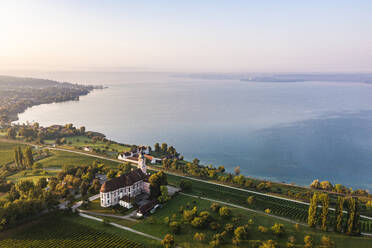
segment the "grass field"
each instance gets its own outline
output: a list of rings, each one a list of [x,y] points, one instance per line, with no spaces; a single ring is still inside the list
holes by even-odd
[[[16,143],[11,143],[4,141],[0,141],[0,166],[10,163],[14,160],[14,148],[21,145]],[[20,146],[24,147],[23,146],[23,145]]]
[[[33,223],[27,224],[14,229],[9,230],[0,234],[0,247],[8,248],[18,247],[27,248],[36,247],[34,248],[53,247],[118,247],[126,248],[149,247],[154,247],[159,246],[157,242],[129,232],[91,220],[86,219],[74,215],[72,216],[51,216],[45,217]]]
[[[51,171],[47,171],[47,174],[37,174],[30,170],[31,171],[25,170],[27,171],[22,171],[7,177],[7,180],[9,180],[13,182],[14,183],[25,180],[33,180],[35,184],[40,178],[48,178],[57,175],[59,171],[55,170]]]
[[[106,143],[101,141],[97,141],[93,143],[91,138],[83,136],[76,136],[72,137],[66,137],[66,145],[76,147],[83,147],[88,146],[92,148],[105,149],[105,150],[121,152],[128,151],[130,150],[130,147],[125,145],[121,145],[116,143]],[[48,144],[53,144],[56,142],[53,140],[46,140],[45,143]]]
[[[120,163],[107,160],[86,156],[69,152],[61,151],[52,151],[52,156],[49,157],[42,160],[38,161],[42,166],[44,168],[52,167],[55,168],[60,168],[65,165],[67,166],[71,165],[78,166],[85,165],[89,165],[96,161],[99,163],[103,163],[107,166],[111,167],[115,167]]]
[[[241,216],[239,223],[234,224],[237,226],[247,224],[251,218],[254,224],[250,225],[249,234],[249,239],[256,240],[265,240],[272,239],[276,240],[281,247],[285,247],[287,241],[289,236],[294,236],[297,240],[296,244],[303,245],[303,240],[305,235],[311,235],[317,245],[319,244],[321,236],[325,235],[330,237],[336,243],[336,247],[340,248],[361,247],[372,247],[372,238],[360,237],[351,237],[330,232],[324,232],[306,227],[300,227],[300,231],[296,231],[294,225],[288,222],[279,220],[270,216],[263,214],[259,214],[239,209],[232,208],[234,216]],[[144,220],[132,226],[135,229],[162,238],[165,234],[170,233],[170,229],[164,222],[164,217],[170,217],[176,213],[175,221],[182,222],[182,216],[178,211],[181,206],[186,207],[188,202],[190,207],[197,206],[199,212],[205,210],[212,212],[209,208],[212,202],[200,199],[193,198],[182,195],[178,195],[159,210],[151,217]],[[181,233],[175,236],[178,245],[182,247],[209,247],[208,243],[215,232],[208,228],[202,229],[197,229],[188,224],[182,224]],[[276,223],[283,224],[286,234],[277,239],[270,231],[266,233],[262,233],[258,231],[258,226],[261,225],[269,228]],[[206,234],[207,242],[201,243],[193,241],[193,236],[195,232],[202,232]],[[223,232],[223,228],[226,223],[232,223],[231,220],[224,219],[214,214],[213,218],[222,226],[216,232]],[[229,243],[223,247],[233,247],[231,243],[231,237],[229,237]],[[241,247],[249,247],[248,242]]]

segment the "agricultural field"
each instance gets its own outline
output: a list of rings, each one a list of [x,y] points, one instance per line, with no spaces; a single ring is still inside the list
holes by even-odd
[[[53,247],[107,247],[130,248],[151,247],[152,241],[147,240],[139,236],[136,237],[132,234],[128,235],[135,239],[132,241],[127,238],[128,232],[90,220],[87,220],[77,216],[47,216],[32,224],[28,224],[0,233],[0,247],[5,248],[17,248],[15,247],[27,248],[36,247],[34,248]],[[139,240],[142,240],[149,245],[142,244]]]
[[[131,226],[132,228],[155,236],[161,238],[168,233],[173,233],[164,220],[167,216],[173,221],[181,222],[181,230],[179,234],[174,234],[177,245],[184,247],[209,247],[208,244],[214,234],[222,232],[226,223],[234,223],[232,218],[224,218],[220,217],[210,209],[211,201],[189,197],[184,195],[177,195],[174,199],[170,200],[164,207],[151,216],[141,221],[137,224]],[[362,237],[351,237],[344,235],[331,232],[325,232],[302,226],[297,230],[293,224],[262,213],[261,214],[240,209],[231,208],[234,217],[241,219],[233,225],[240,226],[249,223],[249,233],[248,231],[249,240],[259,240],[264,241],[270,239],[275,240],[281,247],[285,247],[289,237],[294,236],[297,244],[303,245],[304,236],[308,235],[312,236],[315,244],[319,244],[320,240],[323,235],[328,236],[336,243],[336,247],[340,248],[361,247],[372,247],[372,238]],[[215,220],[221,225],[215,232],[208,228],[199,229],[192,227],[188,222],[183,222],[182,215],[179,210],[182,206],[185,209],[191,209],[196,206],[199,213],[202,211],[209,211]],[[273,235],[269,228],[276,223],[283,224],[285,232],[284,236],[278,237]],[[193,241],[194,232],[203,232],[207,237],[204,242]],[[258,226],[263,226],[269,229],[267,233],[258,232]],[[223,247],[233,247],[231,240],[232,236],[230,234],[228,244],[223,245]],[[253,241],[246,241],[241,247],[249,247]]]
[[[120,162],[115,162],[103,159],[96,158],[70,152],[53,150],[54,151],[51,151],[52,156],[48,157],[37,162],[42,165],[43,168],[60,168],[64,166],[77,165],[89,165],[93,163],[95,161],[98,163],[103,163],[107,166],[112,167],[117,167],[119,163]]]
[[[20,145],[16,143],[7,142],[7,141],[0,140],[0,166],[13,162],[14,158],[14,148]]]
[[[307,223],[308,209],[307,205],[302,204],[281,199],[276,199],[269,196],[263,196],[258,194],[250,193],[231,188],[228,188],[221,185],[212,185],[204,182],[192,180],[192,190],[187,193],[203,197],[207,197],[212,199],[224,201],[257,210],[263,211],[270,208],[271,214],[291,219],[298,222]],[[368,220],[362,219],[362,232],[372,232],[372,221]],[[168,183],[178,186],[181,179],[180,177],[168,174]],[[255,199],[253,204],[249,205],[247,203],[247,198],[252,195]]]

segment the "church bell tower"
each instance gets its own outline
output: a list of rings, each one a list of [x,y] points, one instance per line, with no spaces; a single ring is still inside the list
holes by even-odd
[[[144,153],[145,152],[141,151],[138,158],[138,168],[141,169],[144,174],[148,174],[147,173],[146,158],[144,157]]]

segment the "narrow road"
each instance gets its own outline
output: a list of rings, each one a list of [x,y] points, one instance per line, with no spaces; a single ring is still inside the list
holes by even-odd
[[[309,203],[278,196],[274,196],[269,194],[240,188],[213,182],[181,175],[174,173],[170,172],[166,172],[166,174],[168,174],[195,181],[197,181],[210,184],[219,186],[229,188],[240,191],[258,195],[269,197],[273,198],[292,202],[309,206]],[[76,151],[67,149],[57,148],[49,148],[47,149],[56,150],[70,152],[85,155],[115,162],[122,162],[121,160],[108,158],[103,156],[92,154]],[[367,216],[363,215],[359,216],[364,219],[372,220],[372,217]],[[160,171],[160,169],[152,167],[149,166],[149,168],[156,171]],[[329,210],[334,211],[336,210],[333,208],[329,208]],[[348,213],[345,210],[344,213]]]

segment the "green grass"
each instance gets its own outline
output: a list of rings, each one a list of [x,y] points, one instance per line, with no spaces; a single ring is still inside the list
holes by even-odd
[[[88,146],[92,148],[96,148],[103,149],[111,151],[116,151],[120,152],[129,151],[130,147],[125,145],[121,145],[116,143],[112,143],[108,144],[104,142],[100,141],[95,141],[97,142],[93,143],[91,138],[84,136],[75,136],[71,137],[65,137],[67,146],[78,147],[84,147]],[[48,144],[53,144],[56,142],[53,140],[46,140],[45,143]]]
[[[116,215],[122,216],[132,211],[134,211],[134,209],[128,210],[124,212],[119,212],[115,211],[112,207],[101,207],[100,203],[100,199],[96,199],[96,200],[89,202],[89,206],[86,208],[84,208],[80,207],[80,209],[89,211],[99,213],[111,214]]]
[[[13,182],[14,183],[25,180],[31,180],[35,183],[41,178],[47,178],[58,175],[58,171],[47,171],[47,174],[39,174],[35,173],[31,170],[24,170],[12,175],[7,177],[7,180],[9,180]]]
[[[72,165],[74,166],[89,165],[93,163],[95,161],[99,163],[103,163],[107,166],[112,167],[116,167],[120,164],[119,162],[115,162],[103,159],[96,158],[70,152],[60,151],[52,151],[52,156],[49,157],[38,161],[44,168],[52,167],[55,168],[60,168],[63,166],[68,166]]]
[[[351,237],[344,235],[331,232],[325,232],[308,228],[304,226],[300,226],[300,231],[296,231],[293,224],[288,222],[279,220],[271,216],[263,214],[259,214],[240,209],[231,208],[234,216],[241,216],[239,223],[236,223],[236,226],[247,224],[251,218],[255,224],[250,225],[249,235],[249,239],[260,240],[265,240],[272,239],[276,240],[281,247],[285,247],[287,241],[289,236],[293,236],[297,239],[297,244],[303,244],[304,235],[311,235],[315,242],[319,244],[322,235],[330,236],[338,248],[361,247],[372,247],[372,239],[364,237]],[[212,202],[182,195],[178,195],[155,213],[152,217],[147,218],[131,227],[135,229],[162,238],[165,234],[170,233],[170,229],[164,222],[164,217],[170,217],[176,213],[176,221],[182,222],[182,216],[178,211],[181,205],[185,208],[188,202],[190,207],[197,206],[199,212],[205,210],[212,212],[209,208]],[[202,232],[206,234],[208,243],[216,232],[206,228],[202,230],[193,227],[188,224],[182,224],[181,233],[175,236],[177,244],[183,247],[209,247],[207,243],[201,243],[193,241],[193,236],[195,232]],[[261,225],[269,228],[276,223],[283,224],[286,231],[286,233],[283,237],[277,238],[270,232],[264,234],[258,231],[258,226]],[[216,214],[212,215],[221,226],[219,233],[223,231],[223,226],[227,223],[232,223],[231,219],[225,219],[221,218]],[[223,247],[233,247],[231,243],[231,236],[229,236],[229,243]],[[247,243],[241,246],[244,247],[249,245]]]
[[[132,248],[143,247],[143,243],[147,247],[155,247],[158,243],[151,240],[135,234],[92,220],[85,219],[81,217],[73,216],[48,216],[32,224],[27,224],[14,230],[10,230],[0,234],[0,247],[26,247],[24,248],[33,247],[115,247]]]
[[[0,166],[6,164],[10,163],[14,161],[14,148],[18,146],[20,146],[20,144],[7,142],[5,141],[0,141]],[[24,146],[22,145],[21,145],[22,147]]]

